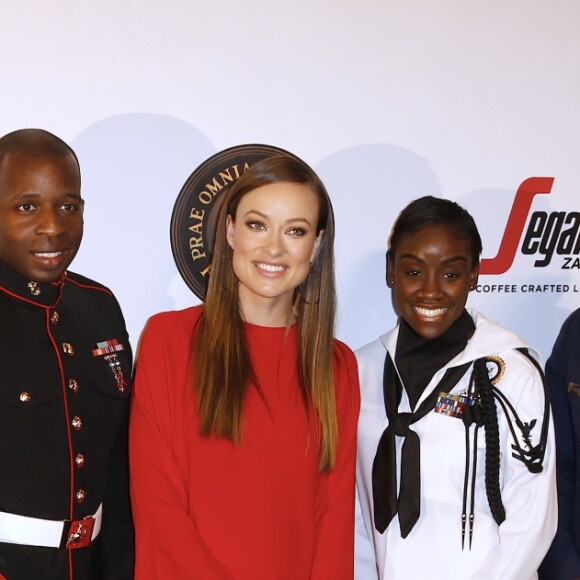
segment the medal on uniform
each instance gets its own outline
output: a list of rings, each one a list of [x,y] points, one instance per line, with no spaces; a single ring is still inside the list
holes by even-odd
[[[121,364],[118,358],[117,352],[124,350],[124,344],[119,343],[117,339],[113,339],[97,343],[97,348],[92,350],[93,357],[103,356],[105,361],[107,362],[116,380],[118,390],[123,393],[127,386],[127,382],[124,376]]]
[[[473,405],[474,403],[473,399],[464,395],[440,392],[434,411],[437,413],[452,417],[461,418],[466,405]]]

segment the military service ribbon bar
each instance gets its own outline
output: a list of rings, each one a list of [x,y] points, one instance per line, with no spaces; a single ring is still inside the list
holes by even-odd
[[[124,345],[120,344],[117,339],[109,340],[97,343],[97,348],[92,350],[93,356],[101,356],[124,350]]]
[[[462,413],[465,405],[473,405],[473,399],[463,395],[447,393],[441,392],[436,403],[435,412],[448,416],[460,418],[462,417]]]

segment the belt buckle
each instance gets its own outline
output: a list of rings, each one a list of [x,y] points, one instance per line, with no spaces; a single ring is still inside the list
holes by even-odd
[[[86,547],[90,545],[94,526],[95,524],[95,519],[93,516],[89,516],[81,520],[75,520],[71,521],[67,534],[66,549],[76,549]]]

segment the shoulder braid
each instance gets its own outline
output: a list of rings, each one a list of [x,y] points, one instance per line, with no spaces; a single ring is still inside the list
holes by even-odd
[[[500,449],[499,430],[496,405],[494,400],[493,387],[490,380],[485,359],[479,359],[474,362],[475,388],[481,410],[481,415],[486,437],[485,466],[485,480],[486,492],[490,509],[495,521],[499,526],[505,519],[505,509],[502,502],[499,478],[500,470]]]

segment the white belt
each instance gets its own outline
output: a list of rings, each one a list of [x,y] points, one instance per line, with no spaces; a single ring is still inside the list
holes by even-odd
[[[100,533],[102,518],[102,503],[94,515],[78,520],[55,521],[23,516],[5,512],[0,512],[0,542],[33,546],[74,549],[88,546]]]

